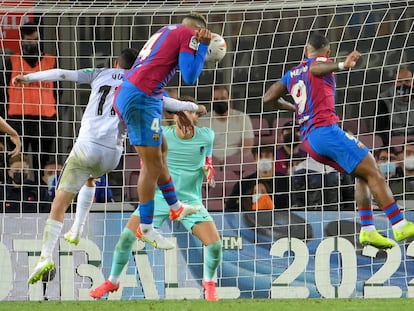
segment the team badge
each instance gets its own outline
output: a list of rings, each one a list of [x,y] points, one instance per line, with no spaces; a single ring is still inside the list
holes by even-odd
[[[195,36],[191,36],[193,37],[190,40],[189,47],[194,50],[197,50],[198,48],[198,44],[199,44]]]
[[[154,141],[158,141],[160,138],[160,134],[158,133],[154,133],[153,135],[153,139]]]

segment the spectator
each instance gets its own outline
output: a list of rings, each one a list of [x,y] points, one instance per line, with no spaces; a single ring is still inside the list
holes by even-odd
[[[54,68],[56,65],[56,57],[52,55],[44,53],[40,50],[39,34],[37,26],[31,23],[27,23],[20,27],[22,55],[11,55],[6,61],[6,80],[5,82],[8,87],[7,94],[7,115],[9,123],[23,138],[23,150],[27,151],[31,149],[33,156],[33,168],[38,169],[46,164],[49,156],[55,153],[56,121],[56,99],[54,86],[53,82],[46,81],[40,82],[34,82],[24,86],[20,85],[13,85],[13,79],[19,75]],[[40,180],[36,174],[35,181]],[[39,152],[41,157],[39,166]]]
[[[299,207],[305,207],[309,209],[338,210],[355,210],[354,201],[354,179],[351,175],[344,173],[340,173],[330,166],[324,165],[318,162],[312,158],[308,157],[298,165],[295,168],[292,178],[292,206]],[[337,205],[340,201],[340,206]]]
[[[62,169],[62,165],[60,163],[54,162],[47,162],[43,168],[43,170],[41,180],[41,192],[43,197],[47,198],[47,200],[51,202],[53,199],[54,195],[57,176],[59,176]]]
[[[231,108],[231,103],[229,91],[226,86],[215,86],[213,92],[212,111],[208,114],[206,118],[200,118],[197,124],[201,127],[210,127],[215,133],[216,137],[213,151],[214,157],[218,160],[214,163],[223,164],[226,157],[238,154],[245,156],[245,157],[251,155],[251,148],[254,143],[254,134],[252,124],[250,117],[243,112]]]
[[[386,148],[376,149],[374,152],[374,156],[379,167],[381,171],[384,175],[386,180],[387,180],[389,185],[396,200],[401,200],[403,196],[403,191],[402,178],[400,178],[403,174],[400,167],[397,166],[397,155],[394,148],[390,148]]]
[[[289,208],[288,192],[284,190],[289,188],[281,183],[285,179],[279,179],[279,176],[276,176],[274,166],[274,146],[265,146],[252,148],[253,157],[257,163],[257,172],[242,178],[242,180],[234,185],[230,197],[226,202],[225,207],[225,212],[230,212],[249,211],[257,209]],[[284,189],[281,193],[280,189]]]
[[[5,187],[5,191],[1,191],[0,196],[0,201],[4,202],[3,211],[9,213],[21,213],[19,212],[29,213],[46,212],[50,207],[50,203],[41,202],[38,209],[38,201],[40,201],[39,188],[37,184],[30,178],[31,171],[30,170],[30,162],[27,156],[18,155],[9,159],[9,165]],[[5,192],[5,198],[3,197]]]
[[[307,154],[301,148],[300,141],[301,143],[299,128],[295,127],[293,132],[293,121],[289,121],[283,125],[282,135],[283,139],[283,143],[276,151],[276,174],[284,176],[290,175],[290,172],[293,171],[293,167],[305,159]]]
[[[382,139],[385,146],[389,145],[391,136],[399,136],[414,135],[414,112],[413,87],[413,74],[408,68],[400,68],[397,74],[394,86],[389,88],[380,94],[380,98],[378,102],[378,108],[376,122],[377,133]]]

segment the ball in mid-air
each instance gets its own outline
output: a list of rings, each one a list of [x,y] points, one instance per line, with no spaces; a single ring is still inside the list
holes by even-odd
[[[227,46],[226,42],[223,37],[218,34],[214,33],[212,33],[212,38],[209,45],[207,54],[205,60],[205,62],[218,62],[222,60],[225,55],[227,50]]]

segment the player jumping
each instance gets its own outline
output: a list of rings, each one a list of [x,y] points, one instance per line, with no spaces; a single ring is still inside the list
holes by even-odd
[[[348,135],[336,124],[339,120],[334,109],[336,84],[333,72],[354,67],[360,57],[359,52],[354,51],[349,54],[344,62],[335,63],[330,58],[329,40],[318,32],[311,35],[305,50],[306,58],[297,66],[287,72],[280,81],[273,84],[264,95],[263,99],[264,103],[276,103],[276,109],[285,109],[295,112],[299,121],[303,145],[312,158],[324,164],[330,165],[341,172],[346,172],[356,177],[356,183],[355,196],[362,227],[359,237],[361,245],[371,245],[381,249],[391,248],[396,245],[394,241],[381,235],[375,228],[374,219],[371,203],[371,193],[391,223],[395,240],[400,241],[414,236],[414,224],[406,220],[401,212],[385,179],[368,148],[355,138]],[[295,106],[285,102],[280,103],[279,98],[289,92],[295,102]]]
[[[187,215],[198,211],[200,207],[184,206],[177,198],[174,185],[165,163],[163,163],[161,145],[164,140],[162,133],[161,122],[163,105],[162,98],[162,91],[179,67],[184,81],[189,84],[194,84],[203,69],[204,61],[211,38],[211,32],[206,29],[207,24],[205,18],[197,13],[192,13],[184,17],[181,24],[169,25],[163,27],[150,37],[141,50],[133,67],[125,73],[124,80],[117,92],[114,105],[117,112],[126,123],[130,142],[145,164],[141,171],[138,181],[137,188],[140,201],[140,223],[136,236],[158,248],[159,243],[164,243],[163,238],[153,227],[154,197],[157,186],[161,189],[165,199],[171,207],[170,220],[179,220]]]

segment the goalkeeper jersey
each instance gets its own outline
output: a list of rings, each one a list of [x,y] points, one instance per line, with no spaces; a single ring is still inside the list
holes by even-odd
[[[192,139],[181,139],[176,136],[176,125],[171,126],[163,127],[163,133],[168,144],[167,158],[167,162],[170,173],[174,183],[177,195],[180,200],[189,204],[195,204],[202,205],[202,184],[204,176],[203,168],[206,156],[211,155],[214,139],[214,133],[210,128],[204,127],[195,127],[195,133]],[[160,190],[156,190],[155,204],[156,208],[163,203],[166,203]]]

